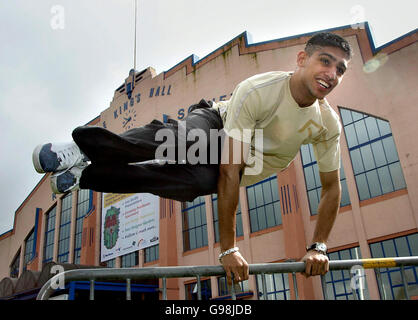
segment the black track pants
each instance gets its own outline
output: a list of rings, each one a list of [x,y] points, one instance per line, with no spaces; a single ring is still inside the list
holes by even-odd
[[[151,193],[166,198],[182,201],[191,201],[198,196],[205,195],[217,192],[217,183],[219,172],[219,167],[221,144],[221,138],[217,139],[217,149],[209,148],[210,137],[213,132],[221,131],[223,127],[222,120],[216,110],[212,109],[206,101],[202,100],[199,104],[195,105],[193,109],[184,120],[165,123],[155,120],[145,126],[132,129],[118,135],[100,127],[83,126],[75,129],[72,134],[74,140],[86,156],[91,160],[91,164],[83,171],[80,181],[80,189],[91,189],[99,192],[118,193]],[[187,151],[196,141],[188,141],[187,134],[193,129],[199,129],[207,135],[207,157],[205,163],[191,164],[187,158],[182,157],[183,152],[178,153],[178,147],[182,142]],[[155,159],[156,149],[163,143],[173,151],[175,164],[166,163],[162,164],[155,163],[131,164]],[[155,140],[156,133],[162,129],[170,130],[175,138],[170,145],[170,140],[160,141]],[[217,162],[213,165],[213,153],[215,149]],[[209,156],[212,151],[212,160]],[[179,131],[179,125],[183,127]],[[186,160],[184,164],[180,160]]]

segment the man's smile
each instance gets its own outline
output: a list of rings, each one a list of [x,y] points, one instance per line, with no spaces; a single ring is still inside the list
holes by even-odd
[[[331,88],[331,84],[330,84],[324,80],[320,79],[318,79],[316,80],[319,85],[324,88],[327,89]]]

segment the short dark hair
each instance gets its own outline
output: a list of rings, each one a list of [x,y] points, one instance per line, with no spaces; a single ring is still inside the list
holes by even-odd
[[[349,43],[345,39],[338,35],[328,32],[319,32],[321,33],[314,34],[308,41],[304,50],[310,55],[316,50],[320,47],[330,46],[339,48],[344,51],[349,59],[351,58],[352,54],[352,49]]]

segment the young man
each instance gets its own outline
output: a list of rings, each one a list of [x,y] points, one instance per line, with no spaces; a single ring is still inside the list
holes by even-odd
[[[295,157],[302,144],[312,143],[319,168],[322,188],[318,219],[312,242],[302,260],[306,262],[305,276],[324,274],[328,271],[328,260],[325,245],[337,214],[341,195],[339,179],[340,154],[339,143],[341,128],[338,116],[324,99],[341,81],[351,57],[351,48],[343,38],[331,33],[319,33],[309,40],[304,50],[297,54],[297,69],[293,72],[271,72],[253,76],[238,85],[229,101],[214,104],[203,100],[192,108],[185,120],[164,124],[156,120],[147,125],[117,135],[99,127],[79,127],[73,131],[74,142],[67,144],[46,144],[38,146],[33,153],[34,166],[39,173],[52,172],[51,185],[54,192],[63,193],[79,187],[102,192],[123,193],[145,192],[180,201],[192,201],[196,196],[218,193],[218,203],[221,253],[219,258],[230,282],[232,274],[237,281],[248,280],[248,264],[236,248],[235,225],[235,213],[238,202],[239,187],[252,184],[278,171],[285,169]],[[208,137],[205,151],[199,148],[198,155],[200,162],[191,161],[190,156],[194,142],[185,137],[194,130],[198,130]],[[159,154],[163,131],[176,137],[163,143],[171,161],[165,163],[151,162]],[[226,132],[227,138],[213,149],[213,141],[220,142],[217,135],[213,140],[213,130]],[[213,150],[217,153],[213,162]],[[253,155],[253,163],[247,160]],[[256,137],[261,132],[262,140]],[[186,146],[182,152],[180,145]]]
[[[318,164],[322,188],[321,200],[318,209],[319,214],[312,242],[302,260],[306,262],[305,276],[324,274],[328,271],[328,259],[326,255],[326,242],[338,212],[341,194],[339,178],[340,156],[339,141],[341,130],[338,116],[324,99],[341,81],[351,58],[351,48],[345,40],[333,34],[321,33],[311,38],[303,51],[297,54],[297,70],[293,73],[274,72],[254,76],[241,83],[236,89],[230,101],[225,103],[227,111],[224,120],[224,130],[231,139],[240,140],[240,136],[233,133],[249,129],[263,128],[263,172],[257,176],[239,175],[245,167],[244,160],[239,164],[221,164],[218,182],[218,204],[221,247],[222,252],[235,247],[235,217],[234,212],[237,205],[239,184],[249,185],[264,177],[271,175],[275,170],[286,168],[294,158],[302,144],[312,143]],[[228,275],[234,274],[234,279],[243,280],[248,279],[248,265],[239,252],[232,252],[222,257],[222,263]]]

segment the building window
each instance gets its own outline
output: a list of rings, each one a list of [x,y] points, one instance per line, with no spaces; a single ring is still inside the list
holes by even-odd
[[[213,222],[215,237],[215,243],[220,241],[219,232],[219,219],[218,214],[217,195],[212,193],[213,218]],[[236,237],[242,236],[243,234],[242,220],[241,207],[239,202],[238,201],[238,206],[236,214]]]
[[[52,261],[53,257],[54,239],[55,228],[56,210],[56,205],[50,212],[46,214],[45,230],[43,259],[43,263],[46,263]]]
[[[70,236],[71,222],[72,200],[72,193],[68,193],[62,200],[62,204],[60,226],[59,231],[58,252],[58,256],[57,258],[58,262],[64,263],[69,261],[69,254]]]
[[[127,268],[137,266],[139,263],[139,251],[137,251],[121,256],[121,267],[123,268]]]
[[[115,266],[116,259],[114,258],[115,259],[108,260],[104,262],[102,262],[101,261],[100,266],[110,268],[114,268]]]
[[[144,263],[155,261],[157,261],[159,258],[159,246],[158,244],[153,246],[145,248],[144,251]]]
[[[231,293],[230,289],[227,284],[227,280],[226,276],[224,276],[218,278],[218,295],[221,296],[226,296],[231,295]],[[241,292],[245,292],[249,291],[249,285],[248,280],[247,280],[236,283],[234,288],[235,290],[235,294],[237,294]]]
[[[325,276],[326,288],[323,288],[327,293],[328,300],[354,300],[353,291],[351,284],[353,273],[349,270],[331,270]],[[361,259],[361,255],[359,247],[353,247],[355,248],[346,249],[328,254],[329,260],[353,260]],[[365,278],[356,281],[356,291],[357,299],[362,300],[369,299],[369,295],[367,285]]]
[[[13,278],[17,278],[19,277],[19,273],[20,255],[20,249],[17,254],[12,262],[12,263],[10,266],[10,277]]]
[[[267,295],[267,299],[263,295],[263,288],[262,275],[260,274],[257,275],[257,279],[258,295],[259,299],[267,300],[290,300],[290,293],[288,275],[287,273],[276,273],[272,274],[265,274],[265,278]]]
[[[187,202],[183,203],[182,215],[183,217],[183,243],[184,251],[192,250],[198,248],[203,247],[208,245],[205,201],[204,197],[202,196],[196,198],[193,202]]]
[[[272,176],[262,181],[247,187],[247,193],[251,228],[251,232],[254,232],[283,224],[282,223],[280,201],[278,187],[277,175],[273,174]]]
[[[318,206],[320,201],[321,195],[322,185],[320,179],[319,170],[317,162],[314,156],[313,148],[311,144],[306,145],[302,145],[301,150],[300,150],[305,180],[307,192],[311,215],[315,215],[318,214]],[[343,165],[341,166],[340,171],[341,196],[340,207],[350,205],[350,200],[346,180],[346,178]]]
[[[26,267],[29,262],[33,259],[35,254],[34,247],[35,243],[34,234],[34,229],[32,229],[25,241],[25,246],[24,265],[24,270],[26,270]]]
[[[185,287],[185,300],[198,300],[198,295],[197,284],[195,281],[194,283],[186,284]],[[201,283],[201,296],[202,300],[208,300],[212,298],[211,285],[210,279],[206,279],[208,280],[202,280]]]
[[[396,238],[370,244],[371,254],[373,258],[395,257],[418,256],[418,233],[410,235]],[[381,289],[381,299],[386,300],[397,300],[406,299],[404,289],[401,272],[401,268],[380,268],[381,281],[378,279]],[[411,298],[413,296],[418,297],[418,266],[406,266],[404,267],[406,279],[408,286],[408,293]]]
[[[359,197],[360,200],[365,200],[398,190],[406,188],[406,184],[404,178],[396,147],[389,122],[363,113],[357,112],[342,108],[340,108],[340,111],[352,164]]]
[[[91,198],[93,193],[91,190],[83,189],[78,191],[77,209],[75,225],[75,235],[74,258],[74,263],[79,264],[80,262],[81,254],[82,238],[83,220],[88,211],[90,207]]]

